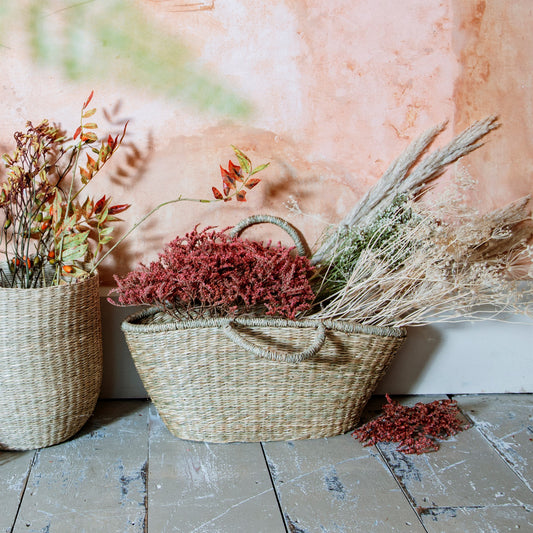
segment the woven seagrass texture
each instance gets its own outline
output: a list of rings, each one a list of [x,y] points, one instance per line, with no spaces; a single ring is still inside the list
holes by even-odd
[[[0,449],[24,450],[48,446],[64,441],[76,433],[92,414],[99,394],[102,376],[102,348],[98,277],[94,276],[87,280],[76,284],[31,289],[0,288]]]
[[[224,332],[228,319],[168,321],[166,315],[149,310],[128,317],[122,326],[133,358],[144,385],[168,429],[177,437],[190,440],[214,442],[290,440],[332,436],[344,433],[355,427],[365,405],[404,339],[405,330],[387,328],[368,328],[340,321],[325,322],[326,339],[317,354],[301,362],[291,363],[259,357],[231,341]],[[304,350],[316,339],[316,323],[310,320],[290,321],[269,318],[251,319],[238,318],[233,323],[233,328],[253,344],[281,352]]]

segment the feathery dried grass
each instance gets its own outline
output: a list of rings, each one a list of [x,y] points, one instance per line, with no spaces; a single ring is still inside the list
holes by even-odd
[[[389,167],[381,178],[353,208],[338,225],[339,228],[346,227],[363,227],[367,225],[381,212],[391,205],[395,198],[401,194],[411,197],[416,197],[422,195],[436,178],[441,176],[449,165],[481,146],[480,140],[492,131],[500,126],[495,116],[489,116],[483,120],[476,122],[442,148],[438,149],[421,159],[424,154],[439,135],[446,127],[446,122],[431,128],[412,143],[408,147]],[[328,257],[335,245],[335,235],[323,242],[313,256],[312,260],[313,264],[318,264]]]
[[[315,316],[322,318],[344,318],[367,324],[383,326],[410,326],[461,319],[487,318],[503,312],[526,313],[531,310],[533,287],[523,288],[521,281],[516,279],[516,270],[533,256],[533,247],[525,240],[532,235],[532,227],[528,224],[527,197],[503,209],[456,224],[443,223],[432,214],[420,212],[411,225],[403,228],[396,238],[383,248],[376,248],[371,245],[362,250],[346,283]],[[338,240],[338,251],[342,254],[342,240]]]
[[[524,285],[522,278],[533,278],[533,247],[530,243],[533,236],[533,225],[527,196],[503,208],[484,214],[473,212],[461,199],[461,187],[438,206],[425,206],[418,201],[420,194],[430,189],[429,183],[444,172],[446,166],[479,146],[479,139],[497,126],[494,116],[474,125],[443,148],[428,156],[416,166],[416,162],[443,127],[436,127],[412,145],[390,168],[382,179],[349,214],[327,237],[313,259],[322,266],[321,309],[313,315],[317,318],[342,318],[377,326],[412,326],[444,321],[468,320],[499,316],[502,312],[531,314],[533,305],[533,285]],[[339,264],[344,276],[339,279]]]

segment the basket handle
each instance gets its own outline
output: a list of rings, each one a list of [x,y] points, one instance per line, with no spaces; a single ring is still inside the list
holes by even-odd
[[[232,228],[230,232],[230,236],[237,237],[248,227],[261,223],[271,223],[283,229],[292,239],[299,255],[310,257],[309,248],[304,238],[298,229],[282,218],[270,215],[254,215],[244,219]]]
[[[270,350],[256,345],[244,339],[241,335],[233,326],[230,321],[222,330],[225,335],[236,344],[256,356],[267,359],[277,361],[281,361],[289,363],[297,363],[315,356],[321,348],[325,341],[326,335],[326,330],[322,322],[316,322],[316,334],[312,344],[304,350],[292,353],[288,352]]]

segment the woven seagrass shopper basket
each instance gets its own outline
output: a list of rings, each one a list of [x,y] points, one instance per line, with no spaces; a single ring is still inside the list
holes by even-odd
[[[102,347],[98,276],[93,276],[87,280],[73,284],[30,289],[0,288],[0,450],[22,450],[39,448],[59,443],[73,436],[84,424],[92,414],[99,394],[102,376]]]
[[[403,330],[370,328],[340,321],[322,322],[310,320],[291,321],[269,318],[245,319],[167,320],[167,315],[152,309],[128,317],[122,327],[136,367],[147,391],[167,428],[177,437],[190,440],[213,442],[289,440],[332,436],[344,433],[355,427],[364,407],[404,338]]]
[[[215,442],[291,440],[332,436],[347,432],[356,426],[363,409],[405,338],[404,329],[370,327],[339,320],[323,321],[304,319],[292,321],[267,317],[249,318],[220,318],[193,320],[177,320],[153,308],[129,316],[121,325],[136,367],[146,389],[167,428],[177,437],[189,440]],[[282,219],[266,215],[257,215],[246,219],[233,228],[232,235],[238,235],[249,226],[265,222],[276,224],[291,236],[300,255],[307,253],[308,247],[297,229]]]

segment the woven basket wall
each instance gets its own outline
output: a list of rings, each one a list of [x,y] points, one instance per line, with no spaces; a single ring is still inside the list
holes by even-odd
[[[24,450],[48,446],[64,441],[76,433],[92,414],[99,394],[102,376],[102,347],[98,276],[93,276],[88,280],[70,285],[30,289],[0,288],[0,449]]]
[[[261,358],[229,339],[226,333],[229,319],[175,321],[153,309],[127,317],[122,327],[135,364],[146,389],[168,429],[176,436],[188,440],[215,442],[288,440],[327,437],[347,432],[355,427],[365,405],[404,339],[405,330],[390,328],[370,328],[347,322],[336,321],[324,322],[326,331],[325,340],[317,354],[309,359],[296,363]],[[303,350],[314,342],[318,322],[236,318],[233,326],[246,341],[273,351],[289,352]]]

